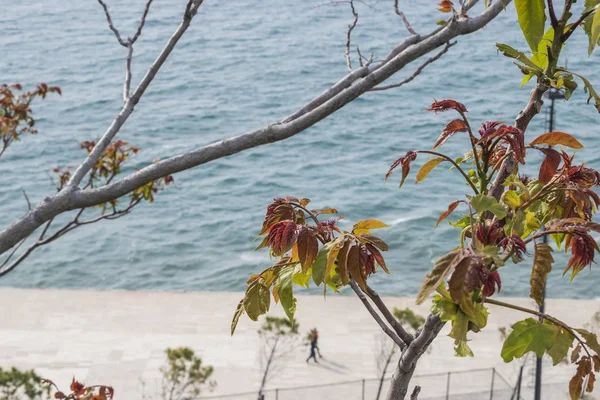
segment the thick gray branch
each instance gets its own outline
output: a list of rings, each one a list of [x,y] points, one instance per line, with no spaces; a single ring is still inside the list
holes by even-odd
[[[439,333],[445,324],[441,321],[437,315],[429,315],[425,323],[421,332],[402,353],[391,380],[390,387],[385,400],[404,400],[408,391],[409,384],[415,370],[417,362],[427,349],[431,343]]]
[[[369,297],[377,307],[400,338],[408,346],[414,339],[412,335],[405,330],[399,322],[390,311],[383,301],[380,297],[379,294],[367,285],[367,292],[366,292]]]
[[[159,178],[169,175],[259,146],[287,139],[305,130],[333,113],[390,77],[411,62],[443,45],[458,36],[468,34],[478,30],[496,17],[503,9],[502,1],[497,1],[476,17],[456,20],[426,36],[412,35],[389,54],[397,54],[378,66],[358,68],[329,90],[324,93],[284,121],[214,143],[193,151],[169,158],[144,168],[121,180],[99,188],[80,190],[75,190],[76,186],[90,169],[103,150],[107,146],[131,113],[135,105],[189,24],[191,19],[186,17],[131,97],[126,103],[122,111],[87,159],[77,170],[69,186],[71,190],[64,190],[52,197],[47,198],[32,210],[12,224],[0,233],[0,255],[11,248],[45,222],[66,211],[96,205],[122,196],[141,186]],[[203,1],[190,2],[189,15],[193,16]]]

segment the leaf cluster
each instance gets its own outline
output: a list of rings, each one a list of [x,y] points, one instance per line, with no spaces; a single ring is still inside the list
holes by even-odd
[[[239,302],[232,322],[231,331],[233,333],[241,315],[245,313],[251,319],[255,321],[270,309],[271,295],[276,303],[280,302],[288,318],[293,321],[296,305],[296,300],[293,294],[293,284],[308,287],[311,279],[318,286],[323,285],[324,294],[327,287],[336,292],[342,287],[354,281],[365,290],[368,277],[376,272],[378,266],[389,273],[382,254],[388,247],[382,239],[371,234],[371,230],[388,226],[378,220],[365,220],[357,222],[350,231],[341,231],[336,224],[342,217],[320,221],[320,215],[338,214],[335,208],[308,209],[309,199],[304,198],[300,199],[289,196],[285,198],[276,198],[268,207],[261,231],[258,236],[265,236],[257,249],[268,248],[271,257],[279,257],[275,264],[258,274],[252,275],[248,281],[244,298]]]
[[[54,382],[44,379],[43,382],[49,385],[48,388],[54,387],[55,391],[53,398],[61,400],[112,400],[114,397],[114,390],[111,386],[99,385],[87,386],[83,383],[78,381],[74,377],[69,388],[70,392],[68,393],[61,391]]]
[[[197,356],[193,350],[187,347],[181,347],[173,349],[169,348],[165,349],[166,359],[166,364],[160,370],[163,376],[163,398],[166,400],[181,400],[191,398],[197,398],[206,387],[211,389],[217,384],[210,379],[214,371],[213,367],[204,365],[201,358]]]
[[[0,368],[0,398],[4,400],[17,400],[26,398],[30,400],[40,400],[49,398],[50,388],[43,385],[43,379],[36,374],[34,370],[22,371],[14,367],[6,370]]]

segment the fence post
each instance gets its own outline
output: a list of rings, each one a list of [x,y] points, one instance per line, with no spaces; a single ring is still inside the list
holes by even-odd
[[[495,368],[492,368],[492,378],[491,383],[490,396],[490,400],[493,400],[494,386],[495,372]]]
[[[449,400],[450,392],[450,384],[451,372],[448,372],[447,377],[446,397],[446,400]]]
[[[362,379],[362,400],[365,400],[365,379]]]

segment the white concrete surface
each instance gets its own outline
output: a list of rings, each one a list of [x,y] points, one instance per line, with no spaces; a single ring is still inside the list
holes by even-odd
[[[46,290],[0,288],[0,367],[35,368],[39,374],[67,387],[73,375],[88,384],[109,384],[115,387],[117,399],[141,399],[139,379],[144,379],[149,394],[157,390],[159,383],[159,368],[164,362],[164,349],[168,347],[189,346],[196,350],[207,364],[214,365],[217,388],[209,396],[257,390],[259,384],[257,324],[242,316],[235,336],[229,336],[231,318],[242,293],[198,292],[180,293],[137,291]],[[302,346],[292,355],[280,374],[269,382],[268,388],[280,388],[372,378],[376,376],[374,349],[381,334],[379,328],[356,297],[329,295],[325,301],[322,296],[298,296],[297,317],[303,337],[310,328],[317,327],[320,332],[320,347],[325,358],[320,365],[306,365],[307,348]],[[480,334],[472,334],[470,343],[476,358],[454,358],[451,339],[443,334],[435,341],[432,352],[423,358],[417,369],[417,375],[493,367],[505,378],[514,383],[519,365],[505,364],[500,357],[501,342],[498,328],[527,317],[517,312],[490,306],[491,313],[488,326]],[[565,300],[548,300],[547,312],[575,325],[584,325],[600,307],[599,301]],[[557,384],[543,398],[562,398],[575,366],[551,367],[547,359],[544,377],[546,383]],[[460,380],[463,391],[476,386],[489,387],[490,373],[454,374],[452,390],[458,393]],[[326,390],[311,389],[303,391],[281,391],[279,399],[334,398],[334,394],[322,395]],[[421,398],[445,392],[446,377],[432,377],[421,380],[426,387]],[[389,307],[409,307],[425,315],[429,306],[415,306],[411,298],[384,298]],[[360,383],[339,386],[335,393],[346,400],[360,399]],[[520,305],[533,306],[529,299],[511,299]],[[280,306],[275,305],[270,312],[283,317]],[[369,382],[367,392],[372,393],[375,385]]]

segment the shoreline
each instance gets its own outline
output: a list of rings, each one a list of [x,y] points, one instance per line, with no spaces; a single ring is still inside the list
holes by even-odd
[[[0,287],[0,301],[7,306],[0,313],[0,367],[14,366],[24,369],[34,368],[41,375],[64,387],[68,386],[73,375],[89,384],[106,384],[115,386],[116,399],[139,398],[138,378],[145,379],[149,393],[159,376],[159,369],[164,361],[164,350],[168,347],[188,346],[194,349],[208,365],[214,365],[215,391],[205,396],[257,391],[260,375],[257,355],[259,347],[257,331],[261,325],[243,316],[233,337],[229,335],[230,322],[242,292],[176,292],[154,291],[50,289],[21,289]],[[318,367],[305,364],[307,349],[301,346],[291,355],[284,370],[267,385],[268,389],[287,388],[297,385],[332,384],[344,381],[374,378],[376,374],[374,346],[383,334],[357,298],[352,296],[337,296],[332,293],[324,300],[322,296],[297,294],[297,317],[301,339],[310,328],[317,327],[321,333],[320,348],[329,363]],[[490,315],[487,327],[477,334],[469,333],[470,344],[475,354],[474,358],[454,358],[452,340],[446,336],[449,330],[447,325],[434,343],[432,351],[421,360],[415,375],[435,374],[476,369],[495,369],[501,377],[514,384],[520,363],[505,364],[500,356],[501,343],[499,329],[530,316],[518,312],[489,305]],[[594,300],[548,299],[546,312],[577,326],[583,326],[600,307],[600,302]],[[544,380],[558,384],[553,392],[566,392],[575,367],[571,365],[552,367],[549,359],[544,361]],[[426,315],[430,305],[414,306],[414,298],[381,296],[389,307],[409,308],[422,315]],[[426,398],[427,390],[439,389],[438,384],[424,382],[422,396]],[[269,315],[285,316],[280,306],[272,304]],[[527,299],[510,299],[516,304],[531,307],[534,301]],[[464,386],[473,388],[480,381],[488,382],[487,374]],[[342,393],[339,398],[348,398]]]

